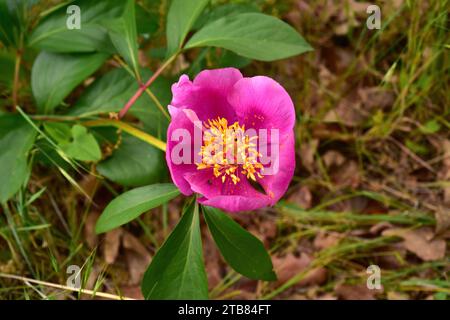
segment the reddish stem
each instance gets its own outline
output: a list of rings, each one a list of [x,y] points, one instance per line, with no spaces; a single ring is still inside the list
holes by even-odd
[[[136,92],[126,104],[120,111],[119,114],[119,118],[123,118],[128,111],[139,98],[145,91],[157,78],[166,67],[176,58],[177,54],[176,54],[172,56],[149,78],[145,84],[140,84],[139,88]]]

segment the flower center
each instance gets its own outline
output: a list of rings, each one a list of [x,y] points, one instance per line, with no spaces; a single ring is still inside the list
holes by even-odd
[[[224,118],[220,118],[210,120],[204,125],[206,129],[203,136],[203,144],[199,153],[202,157],[202,163],[196,163],[198,170],[213,168],[213,173],[216,178],[220,177],[223,184],[228,177],[236,185],[240,180],[239,176],[239,171],[249,179],[256,181],[256,176],[262,179],[261,170],[264,166],[257,160],[261,155],[256,148],[256,144],[254,141],[258,139],[257,135],[251,137],[246,134],[244,125],[240,126],[238,122],[228,125],[228,121]]]

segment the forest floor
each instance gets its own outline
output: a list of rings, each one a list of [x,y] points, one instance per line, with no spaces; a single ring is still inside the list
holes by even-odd
[[[449,259],[450,221],[450,137],[448,1],[379,1],[383,29],[367,30],[367,2],[326,0],[312,1],[300,0],[278,1],[259,1],[264,12],[280,17],[300,31],[316,50],[301,56],[270,63],[254,62],[241,70],[246,76],[266,75],[274,78],[288,90],[297,108],[297,166],[294,178],[284,199],[274,207],[247,213],[233,214],[233,218],[263,241],[270,251],[279,281],[272,283],[249,280],[232,271],[224,262],[203,224],[205,261],[212,299],[450,299]],[[100,236],[94,233],[95,222],[105,206],[121,189],[91,175],[77,176],[78,182],[92,198],[91,203],[57,172],[36,168],[32,174],[28,188],[34,193],[47,186],[46,193],[33,201],[19,201],[12,206],[8,223],[0,227],[0,273],[15,274],[55,284],[66,285],[68,265],[83,266],[83,288],[137,299],[142,298],[139,283],[151,258],[179,219],[183,198],[177,198],[164,207],[152,210],[128,225]],[[78,298],[70,292],[35,283],[0,277],[0,299]],[[31,227],[20,224],[24,206],[43,223]],[[380,270],[382,288],[370,289],[367,285]],[[185,68],[192,62],[188,54],[174,68]],[[91,299],[90,295],[79,295],[80,299]]]

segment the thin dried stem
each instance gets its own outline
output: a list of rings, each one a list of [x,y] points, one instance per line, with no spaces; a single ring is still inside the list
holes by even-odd
[[[28,285],[27,283],[32,283],[48,287],[69,291],[75,292],[92,296],[93,297],[99,297],[116,300],[135,300],[135,299],[127,297],[101,292],[97,292],[92,290],[84,289],[79,289],[71,287],[53,283],[37,280],[16,275],[10,274],[0,273],[0,278],[15,279],[23,282]]]

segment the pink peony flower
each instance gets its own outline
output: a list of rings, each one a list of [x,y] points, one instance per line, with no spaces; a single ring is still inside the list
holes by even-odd
[[[233,212],[251,210],[273,205],[284,195],[292,178],[295,167],[295,143],[294,136],[295,112],[292,100],[282,86],[272,79],[264,76],[246,78],[235,67],[203,71],[192,81],[184,74],[172,87],[173,98],[169,109],[172,119],[168,129],[166,159],[173,181],[184,195],[199,194],[198,201],[202,204]]]

